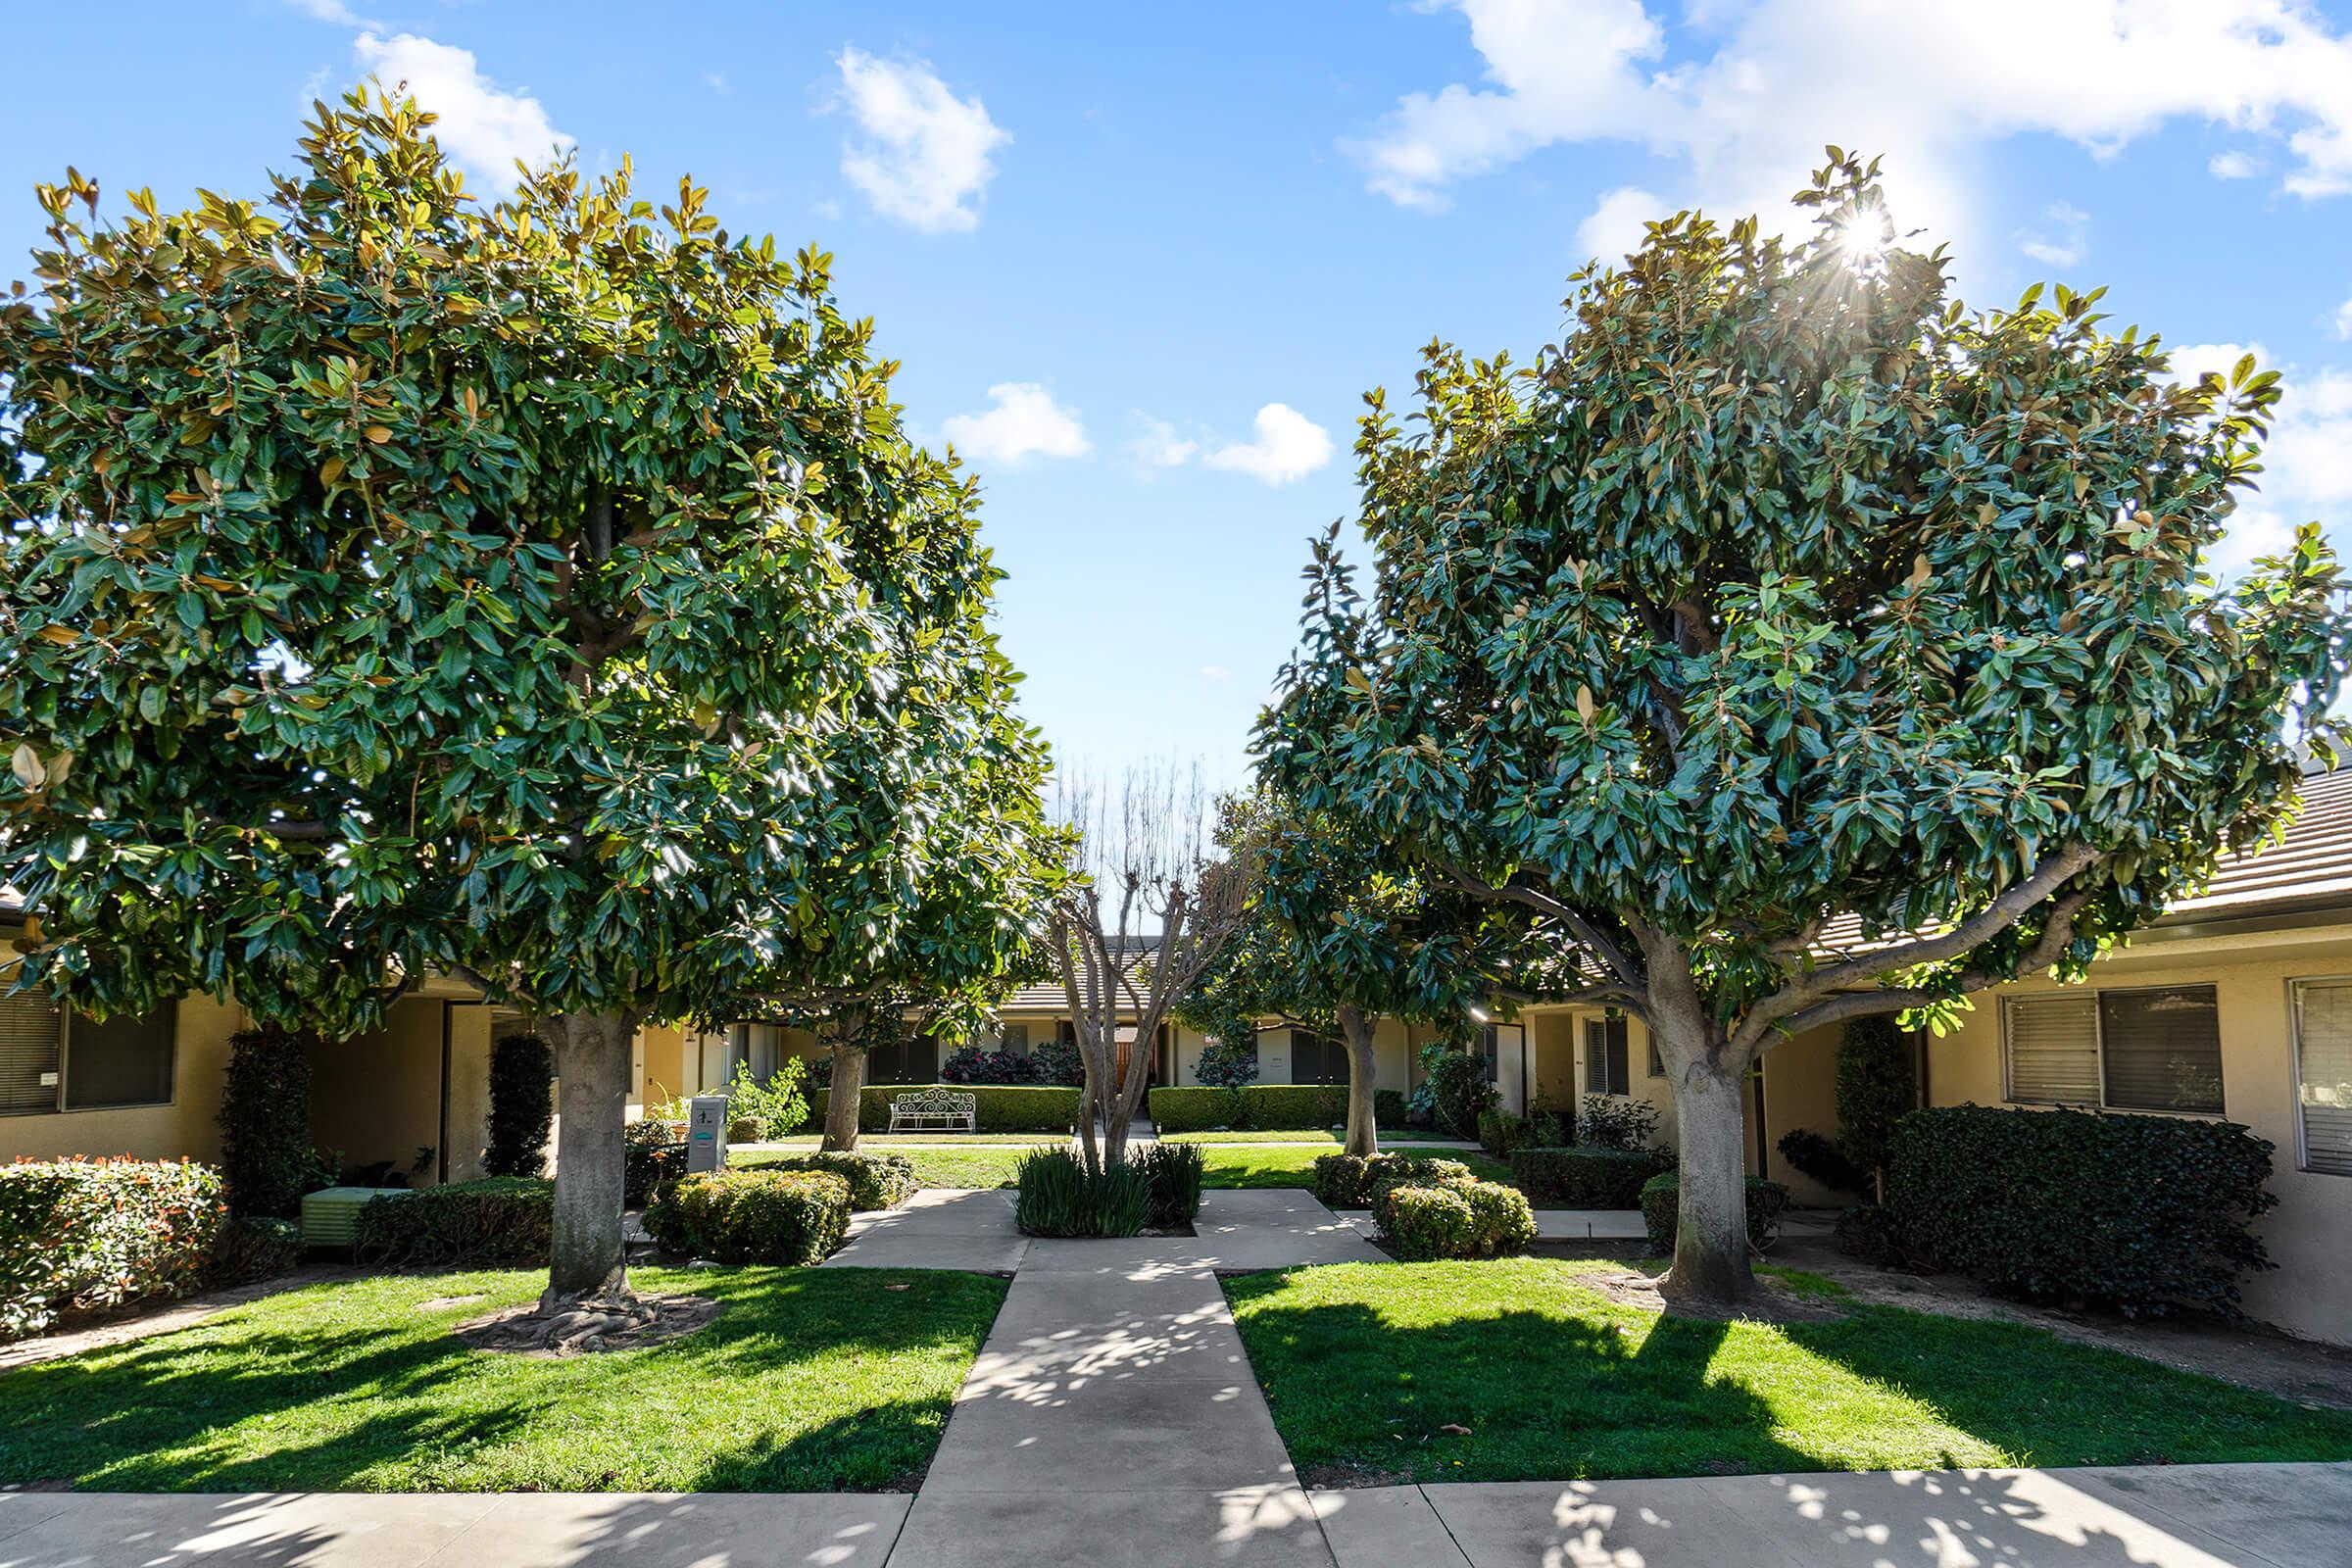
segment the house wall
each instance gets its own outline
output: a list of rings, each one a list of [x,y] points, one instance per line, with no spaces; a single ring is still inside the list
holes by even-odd
[[[312,1048],[312,1136],[318,1148],[340,1152],[347,1168],[388,1160],[416,1186],[436,1182],[445,1155],[450,1181],[479,1177],[486,1136],[494,1009],[475,1003],[413,997],[396,1004],[382,1028]],[[446,1134],[443,1125],[442,1078],[445,1008],[449,1051],[449,1094]],[[429,1146],[436,1154],[421,1170],[413,1168],[418,1151]]]
[[[248,1025],[242,1007],[193,995],[176,1004],[172,1101],[156,1106],[40,1112],[0,1117],[0,1158],[49,1158],[70,1155],[125,1155],[148,1159],[187,1157],[216,1162],[220,1156],[219,1107],[231,1036]]]
[[[1795,1170],[1776,1147],[1779,1139],[1793,1129],[1806,1129],[1834,1138],[1838,1130],[1835,1097],[1836,1059],[1841,1029],[1834,1027],[1797,1034],[1770,1048],[1762,1057],[1766,1125],[1764,1174],[1790,1187],[1791,1200],[1799,1205],[1841,1207],[1856,1201],[1856,1195],[1836,1190]]]

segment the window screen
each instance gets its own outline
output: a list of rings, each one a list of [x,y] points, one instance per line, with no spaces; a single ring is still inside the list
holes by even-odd
[[[2218,1114],[2225,1108],[2215,989],[2207,985],[2103,991],[2098,997],[2106,1105],[2117,1108]]]
[[[2097,998],[2087,993],[2045,998],[2009,999],[2005,1006],[2008,1099],[2017,1102],[2098,1105],[2100,1088]]]
[[[58,1108],[62,1034],[59,1009],[38,994],[0,994],[0,1113],[54,1111]]]
[[[71,1109],[158,1104],[172,1101],[175,1009],[170,1006],[138,1017],[119,1017],[100,1022],[76,1015],[71,1022],[66,1056],[66,1106]]]
[[[2303,1170],[2352,1176],[2352,981],[2299,982],[2296,989],[2297,1092]]]
[[[1631,1094],[1629,1063],[1628,1027],[1625,1018],[1587,1020],[1585,1027],[1586,1093],[1623,1096]]]

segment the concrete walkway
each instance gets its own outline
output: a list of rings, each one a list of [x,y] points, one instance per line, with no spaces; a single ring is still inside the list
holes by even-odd
[[[1037,1240],[1021,1235],[1013,1223],[1015,1194],[1002,1190],[922,1190],[899,1209],[854,1215],[850,1242],[819,1266],[930,1268],[998,1273],[1025,1272],[1032,1267],[1065,1268],[1071,1258],[1084,1258],[1086,1268],[1143,1273],[1180,1271],[1238,1272],[1319,1263],[1387,1261],[1363,1231],[1298,1189],[1212,1190],[1204,1195],[1194,1237],[1097,1241]]]

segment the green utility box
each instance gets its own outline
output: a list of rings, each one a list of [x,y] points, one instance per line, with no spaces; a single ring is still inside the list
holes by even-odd
[[[301,1201],[301,1241],[306,1248],[338,1248],[347,1250],[355,1246],[358,1213],[366,1204],[379,1199],[403,1200],[415,1197],[413,1190],[398,1188],[332,1187],[306,1195]]]

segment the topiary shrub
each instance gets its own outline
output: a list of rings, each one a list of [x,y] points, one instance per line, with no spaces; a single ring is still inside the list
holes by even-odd
[[[1679,1172],[1669,1170],[1649,1179],[1641,1190],[1640,1200],[1650,1249],[1657,1255],[1672,1255],[1679,1227]],[[1788,1204],[1789,1194],[1786,1184],[1751,1176],[1745,1179],[1746,1227],[1751,1247],[1758,1251],[1768,1250],[1778,1237],[1779,1216]]]
[[[902,1153],[819,1152],[760,1159],[758,1165],[744,1168],[756,1170],[817,1171],[839,1176],[847,1183],[853,1211],[874,1211],[895,1208],[918,1190],[919,1184],[911,1160]]]
[[[629,1208],[641,1208],[656,1200],[662,1186],[686,1174],[688,1147],[685,1122],[650,1117],[626,1124],[623,1134],[624,1163],[624,1201]]]
[[[1057,1148],[1033,1151],[1022,1157],[1016,1165],[1016,1226],[1025,1234],[1047,1237],[1131,1237],[1140,1233],[1150,1220],[1153,1197],[1152,1178],[1137,1163],[1092,1168],[1072,1150]]]
[[[552,1051],[542,1038],[523,1033],[495,1040],[490,1056],[487,1143],[483,1162],[484,1173],[493,1177],[538,1177],[545,1173],[546,1150],[553,1122],[555,1066]]]
[[[1326,1207],[1350,1209],[1372,1207],[1375,1196],[1387,1188],[1401,1185],[1439,1185],[1474,1179],[1468,1166],[1461,1161],[1434,1156],[1384,1152],[1363,1156],[1337,1153],[1316,1157],[1311,1166],[1310,1191]]]
[[[1510,1187],[1476,1180],[1434,1187],[1398,1186],[1386,1191],[1377,1209],[1384,1237],[1398,1257],[1408,1260],[1489,1257],[1521,1251],[1537,1234],[1532,1212],[1524,1195]]]
[[[1835,1191],[1864,1194],[1873,1188],[1873,1177],[1869,1171],[1857,1165],[1837,1142],[1817,1132],[1805,1129],[1795,1129],[1783,1136],[1775,1146],[1791,1168]]]
[[[221,1135],[223,1194],[231,1209],[238,1214],[282,1218],[296,1215],[305,1193],[315,1191],[320,1163],[313,1149],[310,1116],[311,1074],[308,1052],[316,1037],[271,1025],[233,1034],[218,1118]]]
[[[976,1132],[1035,1132],[1071,1133],[1076,1125],[1079,1090],[1060,1086],[877,1085],[864,1087],[859,1100],[859,1128],[866,1133],[887,1130],[891,1099],[919,1092],[926,1087],[940,1087],[975,1096]],[[808,1096],[812,1119],[821,1126],[830,1101],[830,1089],[810,1091]]]
[[[1890,1216],[1883,1205],[1866,1203],[1845,1208],[1838,1214],[1834,1227],[1836,1245],[1841,1253],[1873,1262],[1893,1263],[1900,1257]]]
[[[2071,1110],[2016,1110],[1969,1105],[1911,1111],[1898,1121],[1889,1151],[1887,1206],[1897,1248],[1914,1262],[1969,1273],[1996,1293],[2034,1299],[2098,1303],[2134,1315],[2183,1306],[2236,1314],[2240,1273],[2272,1266],[2250,1224],[2277,1203],[2267,1188],[2273,1146],[2234,1123],[2147,1115],[2110,1115]]]
[[[0,1341],[39,1332],[67,1310],[102,1310],[130,1302],[175,1298],[204,1283],[227,1210],[219,1169],[193,1162],[73,1157],[47,1161],[21,1160],[0,1166]]]
[[[1865,1177],[1852,1190],[1868,1190],[1871,1177],[1886,1166],[1895,1124],[1919,1104],[1916,1072],[1911,1046],[1890,1016],[1872,1016],[1851,1021],[1842,1032],[1836,1059],[1835,1100],[1838,1124],[1838,1144],[1842,1153]]]
[[[1672,1157],[1662,1151],[1594,1149],[1572,1147],[1521,1148],[1510,1156],[1514,1184],[1534,1200],[1575,1208],[1629,1209],[1641,1207],[1642,1186],[1669,1164]]]
[[[1650,1146],[1660,1114],[1659,1106],[1650,1101],[1619,1096],[1589,1095],[1584,1098],[1578,1119],[1576,1143],[1592,1149],[1637,1151]]]
[[[431,1187],[406,1196],[377,1198],[360,1209],[355,1233],[355,1254],[365,1264],[393,1267],[429,1267],[506,1265],[548,1266],[552,1250],[553,1182],[538,1178],[496,1177]]]
[[[1421,1055],[1424,1083],[1429,1090],[1437,1128],[1461,1138],[1477,1138],[1480,1115],[1499,1104],[1499,1091],[1486,1079],[1484,1057],[1441,1042],[1424,1047]]]
[[[1151,1192],[1147,1224],[1152,1228],[1167,1229],[1192,1223],[1200,1204],[1204,1174],[1204,1156],[1199,1145],[1154,1142],[1129,1153],[1129,1164],[1145,1173]]]
[[[645,1216],[647,1229],[663,1250],[718,1262],[800,1266],[816,1264],[838,1248],[847,1235],[851,1205],[850,1183],[831,1172],[754,1168],[691,1175],[677,1181]]]
[[[295,1221],[264,1216],[235,1216],[222,1225],[217,1237],[209,1274],[210,1285],[230,1286],[256,1282],[285,1274],[300,1264],[302,1250],[300,1226]]]
[[[1235,1129],[1292,1130],[1329,1129],[1346,1121],[1348,1092],[1345,1086],[1290,1085],[1253,1085],[1242,1088],[1163,1087],[1148,1091],[1149,1115],[1161,1133]]]

